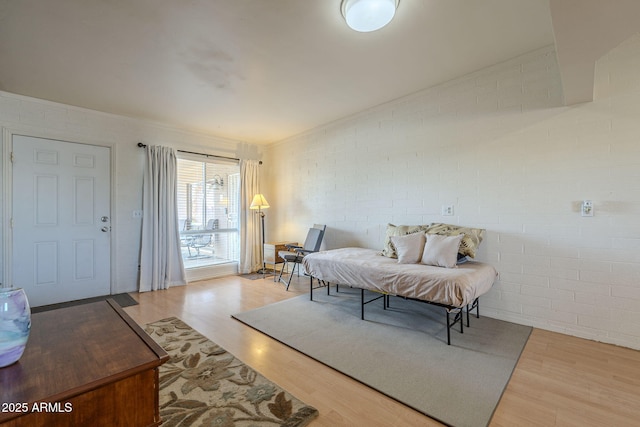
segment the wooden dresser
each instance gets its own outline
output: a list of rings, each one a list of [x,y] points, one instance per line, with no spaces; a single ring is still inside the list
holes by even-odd
[[[0,426],[36,426],[159,426],[160,422],[158,403],[158,367],[170,358],[167,353],[154,341],[112,300],[104,301],[33,314],[30,337],[23,355],[17,363],[0,369]]]

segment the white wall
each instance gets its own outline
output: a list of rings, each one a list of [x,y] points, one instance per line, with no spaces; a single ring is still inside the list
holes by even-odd
[[[266,169],[271,185],[264,192],[272,206],[267,215],[267,240],[302,240],[312,223],[327,223],[326,248],[361,246],[381,249],[386,224],[422,224],[439,221],[487,229],[486,237],[480,248],[478,260],[493,264],[501,274],[491,292],[481,299],[481,311],[487,316],[640,349],[640,37],[634,37],[599,62],[596,78],[596,102],[564,108],[561,85],[554,49],[549,47],[395,101],[268,147],[266,165],[280,165]],[[579,214],[579,203],[586,198],[595,202],[595,216],[587,219]],[[454,204],[455,216],[441,216],[441,206]]]
[[[115,152],[114,183],[112,214],[112,241],[115,245],[114,274],[112,278],[113,293],[137,290],[137,282],[141,227],[141,220],[132,218],[132,211],[142,209],[142,181],[144,150],[136,146],[138,142],[154,145],[163,145],[185,150],[238,158],[257,159],[261,157],[260,148],[254,145],[218,139],[156,123],[123,117],[7,93],[0,91],[0,126],[15,133],[100,145],[110,145]]]

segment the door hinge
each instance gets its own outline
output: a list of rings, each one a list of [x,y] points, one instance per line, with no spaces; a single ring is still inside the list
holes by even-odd
[[[14,153],[13,150],[10,154],[10,160],[12,164],[14,161]]]

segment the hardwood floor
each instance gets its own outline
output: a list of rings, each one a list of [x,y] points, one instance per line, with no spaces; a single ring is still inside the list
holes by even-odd
[[[231,318],[232,314],[284,300],[308,292],[308,279],[301,277],[293,282],[288,292],[279,284],[269,279],[247,280],[237,275],[219,279],[197,282],[167,290],[131,295],[141,303],[124,309],[133,319],[142,324],[172,316],[178,317],[221,346],[306,403],[317,408],[321,415],[310,425],[317,426],[437,426],[441,424],[319,363]],[[532,334],[492,419],[491,426],[626,426],[640,424],[640,352],[628,349],[535,329]]]

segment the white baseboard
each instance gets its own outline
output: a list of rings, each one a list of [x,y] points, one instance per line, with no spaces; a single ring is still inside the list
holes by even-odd
[[[187,281],[190,282],[232,275],[238,274],[238,262],[232,262],[230,263],[219,264],[203,267],[193,268],[186,270]]]

